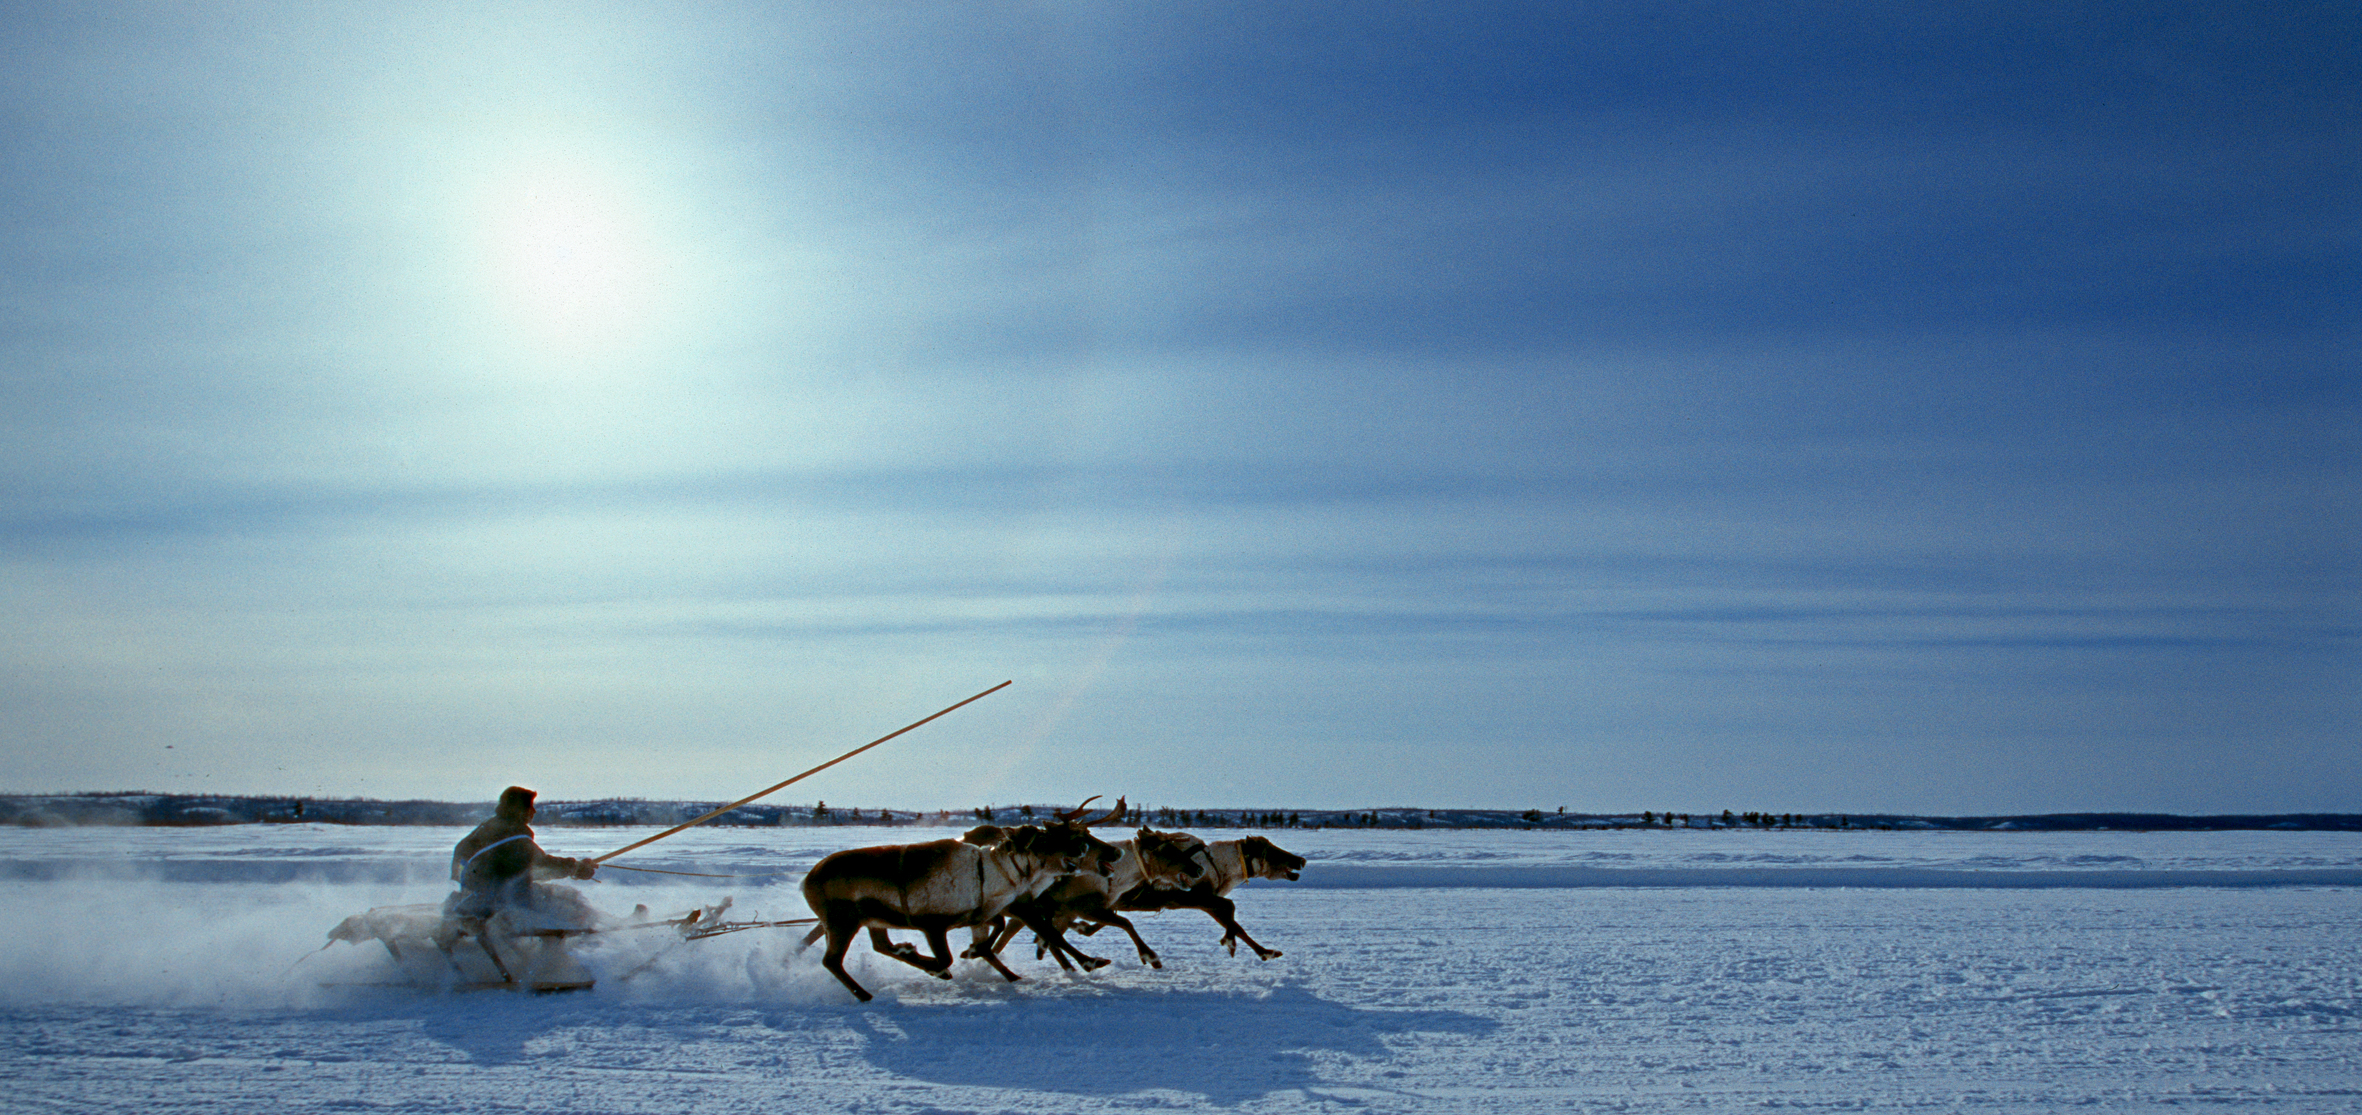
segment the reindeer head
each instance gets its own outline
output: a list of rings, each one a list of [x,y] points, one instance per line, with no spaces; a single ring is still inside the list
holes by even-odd
[[[1264,837],[1252,836],[1240,840],[1240,854],[1250,876],[1269,879],[1297,880],[1307,861],[1302,857],[1285,851]]]
[[[1100,875],[1110,875],[1121,856],[1121,849],[1091,836],[1088,831],[1090,827],[1118,822],[1127,809],[1126,799],[1120,796],[1115,808],[1095,818],[1085,818],[1090,803],[1099,799],[1100,795],[1092,795],[1074,810],[1054,814],[1054,824],[1047,827],[1052,830],[1070,831],[1089,844],[1097,858],[1092,868]]]
[[[1202,839],[1191,834],[1159,832],[1142,826],[1135,835],[1135,845],[1139,850],[1142,871],[1146,880],[1157,885],[1181,889],[1192,887],[1214,872],[1213,865]]]

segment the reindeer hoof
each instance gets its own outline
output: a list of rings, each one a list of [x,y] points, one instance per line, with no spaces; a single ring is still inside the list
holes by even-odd
[[[955,977],[947,970],[929,971],[929,974],[940,980],[949,981]]]
[[[1261,960],[1268,960],[1282,956],[1283,954],[1280,950],[1272,949],[1258,949],[1258,954]]]
[[[1154,956],[1144,957],[1144,961],[1149,967],[1161,970],[1161,958]]]
[[[1094,971],[1107,966],[1111,963],[1109,959],[1085,956],[1081,958],[1082,969],[1086,971]]]

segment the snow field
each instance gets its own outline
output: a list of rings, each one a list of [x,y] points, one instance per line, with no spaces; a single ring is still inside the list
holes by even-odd
[[[1840,1110],[2004,1112],[2226,1109],[2338,1113],[2362,1108],[2362,959],[2355,946],[2362,888],[2330,886],[1862,888],[1708,886],[1432,887],[1252,885],[1236,895],[1248,930],[1287,955],[1269,963],[1224,955],[1212,920],[1185,910],[1138,918],[1167,967],[1143,970],[1117,932],[1077,940],[1115,965],[1071,976],[1015,945],[1009,959],[1028,979],[1009,985],[970,961],[947,983],[855,947],[855,972],[881,999],[856,1007],[789,931],[756,931],[687,945],[638,979],[615,981],[631,950],[592,955],[604,981],[594,993],[549,997],[318,985],[383,971],[382,953],[340,945],[307,959],[336,919],[366,906],[439,898],[432,882],[252,882],[224,867],[180,883],[23,871],[0,890],[0,1111],[795,1112],[1462,1112]],[[1388,848],[1366,834],[1275,833],[1281,844],[1342,869],[1359,856],[1399,852],[1464,863],[1632,853],[1646,866],[1698,855],[1791,855],[1780,843],[1539,845],[1510,834],[1469,834]],[[2159,844],[2115,870],[2179,870],[2194,862],[2290,872],[2351,864],[2352,838],[2209,851],[2200,844]],[[713,886],[671,880],[592,890],[605,908],[683,908],[736,892],[739,915],[798,916],[792,885]],[[1875,854],[1883,862],[2025,869],[2031,844],[1926,844],[1821,844],[1808,854]],[[291,832],[270,858],[336,857]],[[2120,856],[2111,841],[2039,855]],[[30,863],[40,842],[18,836],[0,852]],[[224,863],[271,848],[220,849]]]

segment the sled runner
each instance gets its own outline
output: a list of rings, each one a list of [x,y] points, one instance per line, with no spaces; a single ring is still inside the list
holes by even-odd
[[[596,981],[569,949],[572,942],[600,936],[649,935],[669,929],[675,937],[617,979],[628,979],[648,969],[680,944],[744,930],[808,924],[814,919],[724,921],[731,899],[669,918],[648,919],[646,906],[637,907],[629,919],[590,926],[535,925],[529,912],[503,910],[482,919],[446,914],[441,903],[378,907],[346,918],[328,933],[328,947],[340,941],[357,945],[373,940],[382,944],[404,978],[356,985],[466,990],[495,989],[552,993],[592,989]]]

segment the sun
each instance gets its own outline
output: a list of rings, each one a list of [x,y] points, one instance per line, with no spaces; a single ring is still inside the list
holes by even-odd
[[[492,192],[482,210],[486,264],[492,289],[514,324],[551,340],[576,344],[629,337],[654,314],[660,268],[648,234],[627,193],[588,175],[551,168],[519,175]]]

